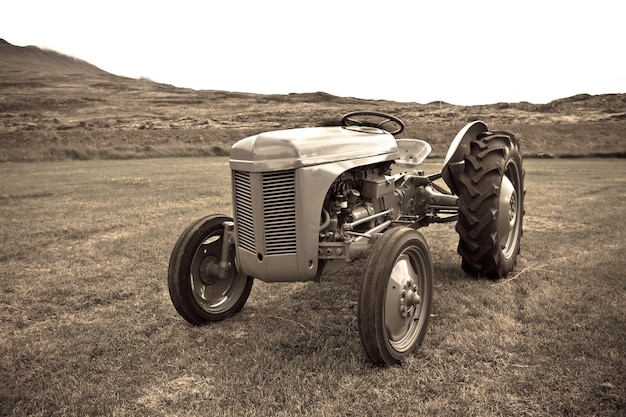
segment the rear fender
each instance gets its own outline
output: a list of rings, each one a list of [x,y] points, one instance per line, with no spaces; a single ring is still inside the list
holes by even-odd
[[[480,134],[488,131],[487,125],[480,121],[474,121],[463,127],[457,134],[451,144],[444,160],[444,166],[442,170],[442,176],[445,182],[453,193],[458,195],[458,188],[456,184],[457,179],[463,170],[464,164],[464,158],[470,151],[470,142],[475,139]]]

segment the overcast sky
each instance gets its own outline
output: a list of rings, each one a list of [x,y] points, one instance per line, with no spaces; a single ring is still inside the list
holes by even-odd
[[[626,7],[623,0],[566,1],[534,0],[515,1],[369,0],[268,0],[174,1],[0,0],[0,37],[17,46],[34,45],[51,49],[85,60],[111,73],[135,78],[144,77],[181,87],[262,93],[323,92],[341,96],[425,103],[437,100],[464,105],[527,101],[539,104],[581,93],[597,94],[626,92]]]

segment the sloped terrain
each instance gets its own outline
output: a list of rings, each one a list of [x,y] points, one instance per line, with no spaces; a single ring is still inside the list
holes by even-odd
[[[342,114],[355,110],[379,110],[401,117],[407,126],[404,136],[427,139],[433,146],[435,155],[442,155],[458,130],[469,121],[480,119],[493,129],[504,129],[514,132],[522,139],[524,152],[528,155],[539,154],[556,155],[623,154],[626,150],[622,133],[626,127],[626,94],[589,95],[582,94],[544,104],[522,103],[501,103],[473,106],[459,106],[442,102],[424,104],[337,97],[323,92],[281,95],[269,95],[179,88],[145,79],[134,79],[113,75],[81,60],[32,46],[18,47],[0,39],[0,160],[36,160],[78,158],[121,158],[225,154],[234,142],[246,136],[268,130],[339,123]]]

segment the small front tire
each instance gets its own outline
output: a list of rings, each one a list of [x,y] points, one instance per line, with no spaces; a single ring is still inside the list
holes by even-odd
[[[241,310],[249,295],[253,284],[253,278],[237,271],[234,261],[232,266],[233,270],[227,278],[220,278],[210,273],[211,266],[219,264],[222,251],[225,221],[233,221],[229,217],[218,215],[212,215],[198,220],[189,226],[180,236],[171,254],[168,272],[168,287],[172,302],[178,313],[191,324],[202,325],[209,322],[222,320]],[[231,260],[235,256],[234,247],[231,247]]]
[[[368,357],[376,364],[391,366],[401,364],[407,355],[420,345],[427,331],[432,303],[433,279],[433,267],[429,248],[423,236],[415,230],[407,227],[397,227],[386,232],[374,245],[367,261],[359,298],[358,318],[361,340]]]

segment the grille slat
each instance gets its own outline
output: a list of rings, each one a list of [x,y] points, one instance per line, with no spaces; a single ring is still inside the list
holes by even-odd
[[[279,171],[281,172],[263,173],[263,203],[265,231],[265,246],[267,255],[296,253],[295,179],[295,171]]]
[[[242,172],[234,171],[235,205],[235,209],[237,221],[239,246],[251,252],[256,252],[255,245],[253,221],[252,197],[251,192],[250,173]]]

